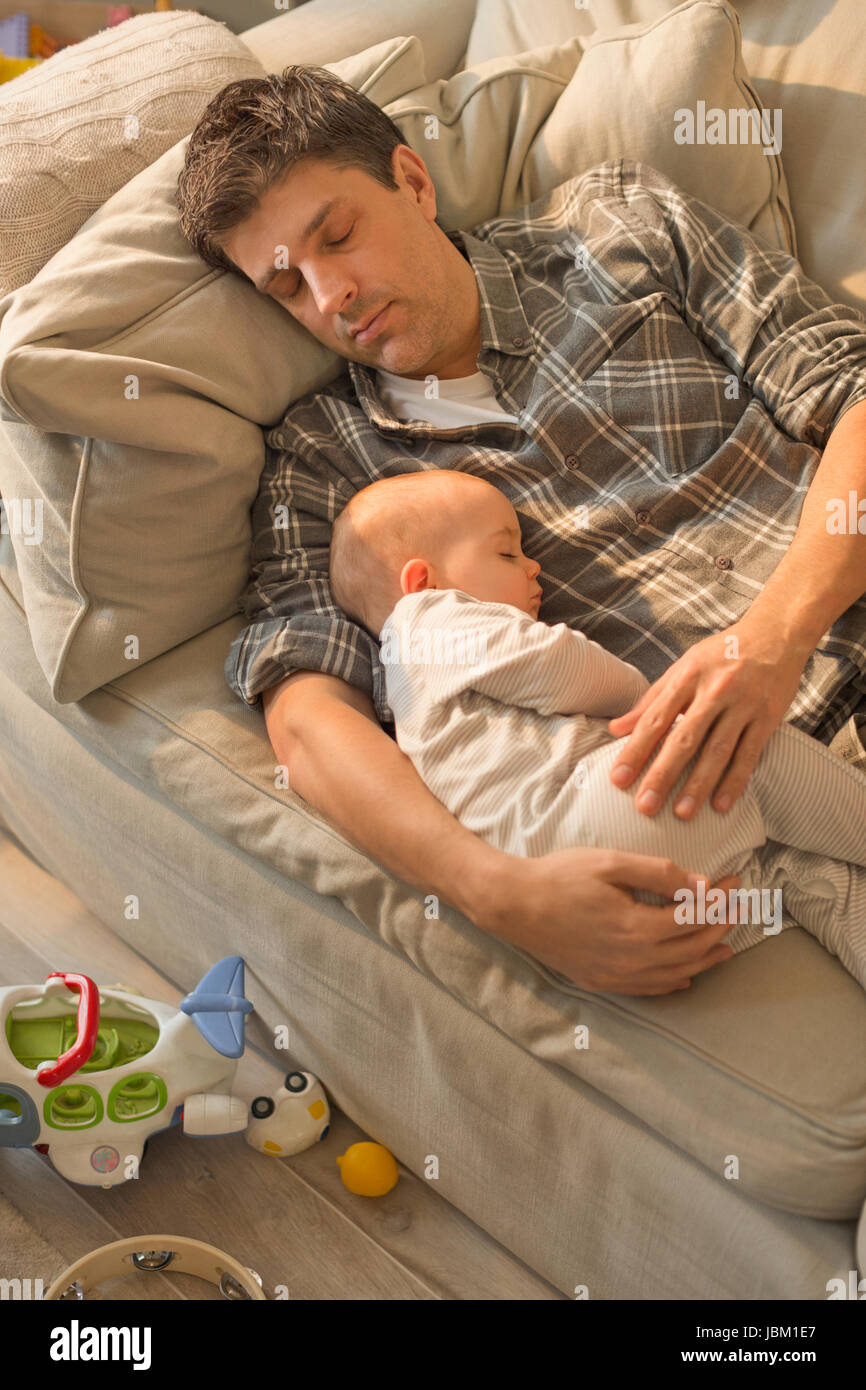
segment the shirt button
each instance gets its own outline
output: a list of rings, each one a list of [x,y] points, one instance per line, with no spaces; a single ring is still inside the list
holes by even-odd
[[[522,348],[525,344],[526,341],[524,337],[520,335],[515,335],[512,339],[513,345],[518,348]]]
[[[732,568],[733,562],[729,557],[723,556],[717,556],[715,559],[715,563],[717,567],[727,570]]]
[[[565,456],[565,462],[568,467],[574,467],[577,462],[577,456],[574,454],[569,454]]]
[[[649,521],[650,515],[649,511],[643,510],[636,511],[636,519],[640,524],[644,524]]]

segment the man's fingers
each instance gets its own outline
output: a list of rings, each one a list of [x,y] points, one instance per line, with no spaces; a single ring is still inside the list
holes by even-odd
[[[686,714],[670,731],[661,750],[642,780],[635,797],[635,805],[643,814],[652,815],[657,813],[688,762],[700,750],[700,762],[703,778],[714,786],[725,769],[736,745],[742,725],[742,716],[731,715],[726,728],[736,727],[736,737],[731,733],[717,734],[713,724],[717,712],[712,705],[691,705]],[[705,737],[712,727],[712,732],[704,743]]]
[[[760,724],[755,722],[748,726],[737,746],[732,763],[712,797],[711,804],[716,811],[724,812],[736,801],[745,788],[760,759],[761,753],[778,724]]]
[[[612,783],[622,788],[630,786],[662,738],[667,734],[677,716],[688,704],[691,694],[691,687],[678,686],[661,693],[640,715],[633,732],[619,753],[610,775]],[[617,733],[610,721],[609,727],[610,733]],[[678,730],[685,721],[679,721]],[[690,755],[686,754],[683,765]],[[696,749],[699,738],[692,749]],[[672,735],[671,730],[666,745]]]
[[[722,944],[722,939],[732,927],[730,921],[689,928],[688,934],[665,938],[657,943],[653,950],[653,955],[660,965],[677,970],[680,975],[691,975],[697,972],[698,964],[715,952],[712,963],[729,957],[733,953],[730,947]]]
[[[730,948],[716,948],[711,952],[684,967],[675,967],[650,971],[641,976],[639,984],[633,981],[619,990],[611,989],[605,992],[635,995],[663,995],[690,988],[692,977],[730,959]]]
[[[737,766],[737,796],[743,788],[758,759],[762,745],[758,746],[758,737],[752,731],[754,726],[743,720],[742,711],[728,710],[717,721],[710,731],[686,782],[679,792],[673,810],[679,818],[688,819],[695,815],[716,787],[728,768],[726,780],[731,788],[735,785],[731,775]],[[742,772],[755,748],[754,758],[745,777]],[[658,772],[655,765],[648,777]]]
[[[607,987],[603,992],[637,995],[649,994],[663,995],[685,987],[694,976],[727,960],[734,954],[731,947],[721,941],[732,925],[730,912],[720,913],[724,920],[707,924],[700,922],[701,906],[709,893],[717,890],[726,895],[741,885],[739,875],[727,875],[712,885],[706,875],[691,874],[673,861],[633,854],[617,853],[607,865],[599,867],[598,874],[614,886],[642,890],[673,900],[676,906],[633,903],[629,920],[630,931],[640,944],[640,954],[646,963],[635,968],[621,985]]]
[[[610,883],[620,887],[646,891],[676,902],[684,901],[683,889],[697,894],[702,882],[707,892],[711,886],[706,875],[690,872],[670,859],[627,852],[612,852],[608,867],[599,866],[597,872]],[[728,875],[712,886],[725,890],[739,885],[740,881],[736,875]],[[675,925],[668,935],[694,929],[687,926]],[[671,913],[671,908],[660,908],[647,905],[647,911]]]
[[[608,731],[620,738],[628,734],[642,714],[656,698],[656,682],[645,691],[633,708],[620,716],[608,720]]]
[[[643,972],[638,979],[633,978],[620,986],[612,986],[600,992],[633,996],[664,995],[690,988],[692,977],[728,960],[731,954],[730,948],[716,948],[715,950],[685,967],[677,966]]]

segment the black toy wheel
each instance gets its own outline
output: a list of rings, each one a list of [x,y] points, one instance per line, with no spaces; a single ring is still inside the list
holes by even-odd
[[[307,1079],[301,1071],[294,1071],[287,1074],[284,1084],[286,1090],[295,1093],[300,1093],[307,1087]]]
[[[255,1098],[251,1104],[251,1112],[254,1118],[259,1119],[267,1118],[272,1115],[275,1108],[274,1101],[269,1097],[260,1096]]]

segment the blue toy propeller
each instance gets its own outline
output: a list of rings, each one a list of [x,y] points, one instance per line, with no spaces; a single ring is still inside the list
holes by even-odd
[[[193,991],[182,1000],[179,1006],[180,1010],[191,1017],[202,1036],[221,1055],[231,1058],[241,1058],[244,1048],[244,1016],[254,1008],[244,995],[244,960],[239,956],[230,956],[219,961],[205,974]]]

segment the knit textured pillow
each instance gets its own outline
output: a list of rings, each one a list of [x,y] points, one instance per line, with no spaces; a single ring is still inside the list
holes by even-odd
[[[4,151],[0,176],[0,296],[27,283],[110,197],[190,132],[212,97],[234,79],[263,77],[264,67],[225,25],[190,11],[178,10],[137,16],[64,49],[0,88],[0,147]]]

